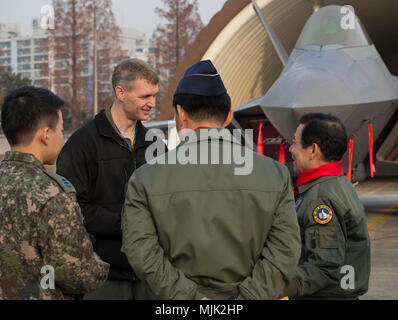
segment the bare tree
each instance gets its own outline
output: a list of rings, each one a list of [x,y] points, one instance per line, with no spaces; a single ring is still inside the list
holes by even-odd
[[[97,41],[95,46],[97,51],[97,61],[98,75],[97,79],[98,87],[98,103],[99,109],[106,108],[111,100],[113,99],[113,89],[111,85],[111,78],[114,66],[121,62],[124,56],[124,52],[122,52],[120,36],[122,31],[117,24],[112,9],[112,0],[92,0],[96,5],[96,19],[94,22],[96,26],[95,32]]]
[[[152,61],[160,75],[161,80],[161,95],[165,93],[168,84],[174,75],[177,66],[185,54],[187,48],[195,39],[200,30],[204,27],[200,16],[198,12],[198,0],[162,0],[165,8],[156,7],[155,11],[164,22],[158,25],[152,37],[151,41],[155,47],[155,53]]]
[[[0,60],[0,75],[1,75],[6,72],[6,66],[5,68],[4,64],[1,59]],[[1,52],[2,48],[0,48],[0,58],[1,58],[2,57],[2,53]]]
[[[99,97],[98,104],[101,104],[101,98],[103,99],[111,94],[111,88],[109,84],[113,65],[121,55],[119,40],[120,30],[116,23],[112,10],[112,0],[52,0],[55,13],[55,28],[50,34],[50,57],[52,52],[53,59],[49,58],[49,63],[54,65],[50,70],[50,86],[56,93],[69,102],[70,110],[71,130],[75,130],[94,115],[94,105]]]

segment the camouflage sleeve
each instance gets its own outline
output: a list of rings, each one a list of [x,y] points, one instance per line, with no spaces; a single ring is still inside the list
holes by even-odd
[[[276,209],[274,222],[268,234],[266,242],[259,258],[253,268],[251,275],[242,281],[238,288],[240,292],[238,299],[252,300],[265,299],[278,299],[282,298],[289,280],[293,278],[300,256],[300,249],[301,245],[300,238],[300,231],[295,210],[293,193],[287,168],[282,168],[284,186]]]
[[[64,293],[73,294],[82,294],[96,290],[106,281],[109,270],[109,265],[101,260],[93,250],[92,244],[83,224],[83,218],[75,198],[75,193],[62,193],[57,195],[48,201],[42,210],[43,218],[42,223],[39,228],[41,242],[40,245],[44,263],[53,267],[55,272],[55,284],[61,288]]]

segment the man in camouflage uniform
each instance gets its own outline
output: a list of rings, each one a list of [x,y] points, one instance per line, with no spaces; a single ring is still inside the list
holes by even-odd
[[[48,90],[31,87],[23,87],[12,92],[5,98],[2,110],[2,127],[12,151],[7,152],[0,166],[0,299],[73,299],[80,295],[95,290],[103,284],[108,275],[109,265],[103,262],[94,252],[89,236],[84,228],[79,206],[76,201],[75,190],[69,182],[62,177],[46,171],[43,165],[54,165],[63,143],[63,125],[61,109],[64,102]]]

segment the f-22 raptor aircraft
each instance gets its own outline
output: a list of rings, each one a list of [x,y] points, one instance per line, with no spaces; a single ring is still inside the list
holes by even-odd
[[[300,117],[306,113],[313,112],[330,113],[340,118],[344,123],[351,142],[351,152],[347,151],[343,159],[347,170],[351,166],[354,180],[362,180],[369,176],[398,176],[398,78],[391,75],[360,21],[353,11],[348,11],[347,7],[335,6],[326,6],[313,13],[305,25],[289,58],[273,30],[266,20],[256,2],[252,0],[254,9],[266,30],[284,66],[282,73],[265,95],[235,109],[234,114],[233,127],[243,129],[254,128],[254,139],[248,143],[255,143],[261,121],[264,140],[264,154],[278,159],[279,152],[286,153],[286,165],[291,166],[291,156],[288,151],[289,143],[292,139]],[[352,14],[354,21],[343,21],[347,14]]]

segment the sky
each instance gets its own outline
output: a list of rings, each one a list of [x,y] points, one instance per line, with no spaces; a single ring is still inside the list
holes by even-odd
[[[146,33],[147,37],[150,38],[160,21],[158,17],[154,11],[156,6],[162,6],[162,0],[113,0],[113,6],[116,19],[120,27],[130,27]],[[21,25],[21,31],[22,35],[29,35],[32,33],[31,28],[31,22],[33,18],[38,18],[42,16],[40,10],[45,5],[51,4],[51,0],[0,0],[0,22],[16,23]],[[226,0],[198,0],[199,10],[202,20],[205,25],[209,22],[213,15],[217,13],[223,6]]]

